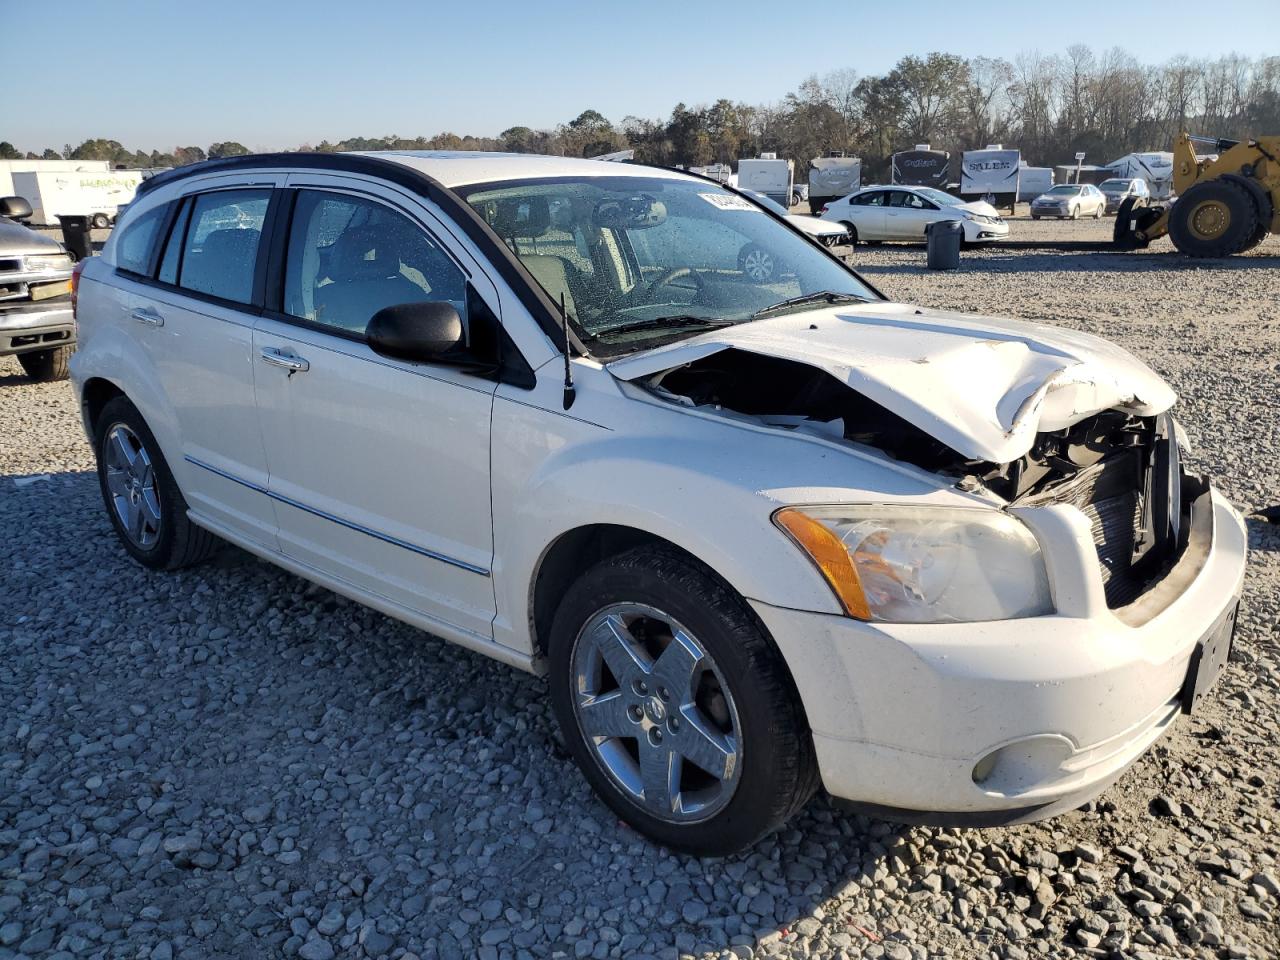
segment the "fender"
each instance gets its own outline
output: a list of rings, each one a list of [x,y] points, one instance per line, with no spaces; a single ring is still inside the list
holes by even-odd
[[[495,638],[523,652],[534,651],[529,615],[539,567],[549,548],[564,534],[589,525],[606,524],[631,528],[673,543],[711,567],[743,597],[780,607],[839,615],[841,608],[817,569],[770,520],[777,509],[790,503],[927,501],[973,505],[973,501],[920,470],[918,478],[894,463],[878,467],[869,458],[841,445],[627,396],[607,371],[575,363],[578,398],[570,416],[559,411],[559,386],[543,376],[533,394],[499,391],[494,405],[492,470],[494,542]],[[625,435],[606,428],[603,423],[626,423]]]
[[[71,362],[73,383],[87,431],[91,427],[85,414],[84,387],[89,380],[102,379],[110,382],[123,392],[139,411],[154,435],[164,457],[181,488],[185,488],[189,465],[183,460],[177,412],[167,395],[149,355],[121,324],[109,322],[82,309],[78,321],[80,328],[80,349],[73,355]],[[104,296],[84,297],[84,284],[99,282],[87,276],[82,278],[81,304],[87,306],[86,299],[98,309],[109,310],[118,305],[111,302],[121,292],[108,285],[101,285]],[[85,349],[91,341],[92,349]]]

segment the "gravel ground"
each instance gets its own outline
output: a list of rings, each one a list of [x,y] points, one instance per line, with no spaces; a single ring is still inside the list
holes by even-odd
[[[69,386],[28,384],[9,358],[0,362],[0,959],[14,957],[394,957],[891,957],[1273,957],[1280,955],[1277,781],[1280,777],[1280,527],[1250,521],[1251,559],[1235,655],[1212,703],[1179,726],[1097,802],[1045,824],[982,831],[906,828],[841,813],[819,798],[792,825],[738,858],[700,861],[653,847],[610,817],[557,746],[543,683],[396,623],[229,548],[206,566],[172,575],[151,574],[129,561],[110,534]],[[1276,503],[1280,480],[1277,358],[1280,354],[1280,239],[1270,239],[1251,256],[1206,266],[1164,251],[1130,255],[974,252],[954,274],[927,274],[921,248],[857,248],[855,263],[890,295],[926,304],[1010,314],[1101,333],[1135,350],[1176,386],[1199,468],[1215,474],[1226,493],[1249,510]],[[1017,222],[1018,238],[1107,235],[1111,223]]]

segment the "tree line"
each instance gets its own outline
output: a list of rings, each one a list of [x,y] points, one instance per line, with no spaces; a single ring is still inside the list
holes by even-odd
[[[800,171],[810,158],[837,151],[864,158],[864,177],[884,175],[891,154],[924,142],[953,153],[997,142],[1021,149],[1025,160],[1034,165],[1070,163],[1076,151],[1086,151],[1090,162],[1105,163],[1131,151],[1167,150],[1179,130],[1235,139],[1280,133],[1280,56],[1249,58],[1233,54],[1213,59],[1179,56],[1160,64],[1144,64],[1119,47],[1101,53],[1077,44],[1058,54],[1024,53],[1012,59],[978,57],[969,59],[942,52],[904,57],[884,75],[863,76],[851,68],[809,78],[774,104],[754,105],[723,99],[704,106],[676,105],[667,119],[626,116],[617,124],[591,108],[550,130],[515,125],[495,137],[461,136],[447,131],[432,137],[360,137],[298,146],[303,151],[448,149],[499,150],[585,157],[634,148],[637,161],[666,165],[698,166],[727,163],[768,151],[795,160]],[[91,139],[75,147],[43,150],[42,158],[96,159],[127,167],[161,167],[250,152],[237,141],[175,148],[171,151],[131,152],[115,140]],[[6,142],[0,142],[0,158],[24,156]]]

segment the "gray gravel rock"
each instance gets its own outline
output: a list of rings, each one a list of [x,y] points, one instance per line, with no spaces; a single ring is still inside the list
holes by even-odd
[[[1275,786],[1280,748],[1280,527],[1250,522],[1251,553],[1233,658],[1216,693],[1095,802],[1050,822],[993,830],[908,828],[845,813],[818,798],[788,827],[736,858],[700,861],[648,845],[597,802],[559,749],[542,682],[389,620],[228,547],[201,568],[154,574],[130,562],[109,533],[69,385],[26,383],[13,360],[0,360],[0,890],[0,957],[173,958],[288,956],[430,960],[453,957],[835,957],[946,958],[1279,956]],[[956,273],[927,273],[918,247],[857,248],[853,259],[888,294],[929,305],[1010,314],[1105,335],[1137,353],[1173,382],[1194,448],[1192,468],[1214,474],[1228,497],[1250,510],[1275,503],[1280,484],[1280,418],[1276,418],[1275,356],[1280,355],[1279,240],[1270,238],[1249,256],[1222,263],[1196,263],[1159,250],[1124,256],[968,252]],[[1014,223],[1016,232],[1110,230],[1103,224]]]

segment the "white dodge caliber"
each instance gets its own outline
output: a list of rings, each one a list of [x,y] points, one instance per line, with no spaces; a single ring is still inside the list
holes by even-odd
[[[717,855],[744,847],[794,814],[819,786],[865,811],[904,821],[995,825],[1051,816],[1097,795],[1208,691],[1227,661],[1246,556],[1242,519],[1205,479],[1182,470],[1173,391],[1130,353],[1080,332],[893,304],[821,247],[748,199],[685,173],[610,163],[511,154],[252,155],[197,164],[146,181],[103,250],[78,273],[79,348],[71,369],[97,459],[105,510],[125,550],[146,566],[168,570],[203,559],[220,538],[405,622],[549,679],[550,698],[572,755],[601,798],[637,829],[670,846]],[[767,250],[777,268],[764,280],[742,269],[743,250]]]

